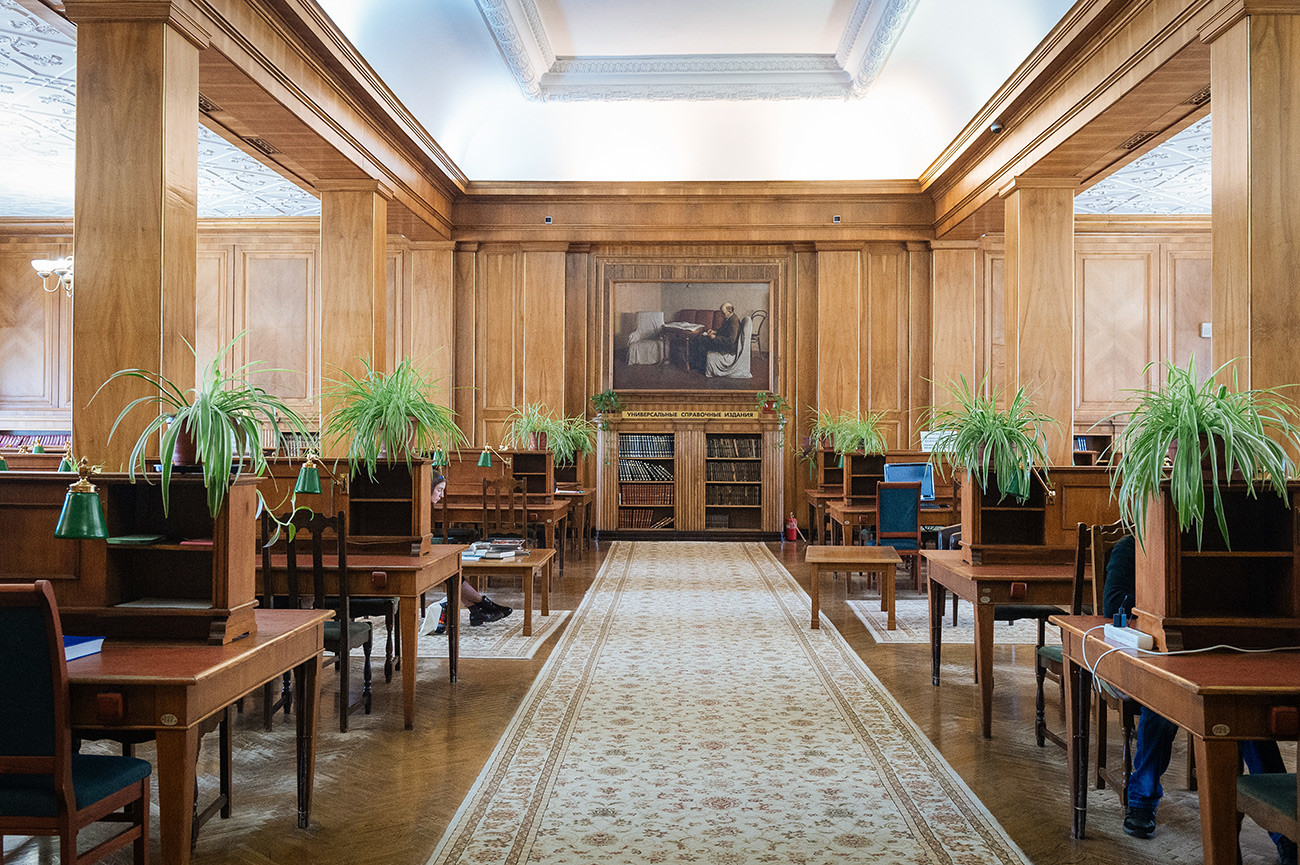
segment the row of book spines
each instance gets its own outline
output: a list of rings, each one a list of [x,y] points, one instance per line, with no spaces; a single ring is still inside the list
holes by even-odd
[[[755,458],[760,457],[760,443],[757,437],[727,438],[711,438],[706,443],[706,456],[710,458],[728,457],[747,458]]]
[[[647,484],[643,485],[622,487],[620,494],[620,505],[639,505],[672,506],[674,487],[670,484],[660,485]]]
[[[673,481],[672,471],[661,465],[634,460],[619,459],[619,481]]]
[[[752,463],[710,463],[707,467],[706,479],[712,481],[761,481],[761,470],[758,464]]]
[[[706,505],[761,505],[760,490],[756,487],[724,487],[709,488],[706,498]]]
[[[0,434],[0,449],[12,449],[24,446],[39,444],[43,447],[55,449],[66,449],[70,440],[70,434],[30,435]]]
[[[623,456],[648,458],[661,457],[672,457],[674,453],[674,438],[670,435],[621,434],[619,441],[619,453]]]
[[[619,512],[619,528],[637,528],[654,529],[671,527],[673,520],[671,515],[655,519],[655,513],[651,510],[627,510]]]

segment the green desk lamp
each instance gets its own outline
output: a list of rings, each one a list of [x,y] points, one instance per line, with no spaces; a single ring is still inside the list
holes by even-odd
[[[83,456],[77,469],[80,479],[69,486],[54,534],[55,538],[72,539],[102,539],[108,536],[102,503],[95,487],[89,481],[90,476],[102,467],[90,467],[87,459]]]

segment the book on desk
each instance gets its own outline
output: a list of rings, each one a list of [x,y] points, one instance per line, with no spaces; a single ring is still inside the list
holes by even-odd
[[[64,636],[65,659],[69,661],[94,654],[100,653],[105,637]]]

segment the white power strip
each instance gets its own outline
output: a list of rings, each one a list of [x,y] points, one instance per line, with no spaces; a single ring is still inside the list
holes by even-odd
[[[1143,649],[1151,649],[1154,644],[1153,637],[1149,634],[1129,627],[1117,627],[1112,624],[1105,624],[1104,629],[1104,637],[1107,642],[1118,645]]]

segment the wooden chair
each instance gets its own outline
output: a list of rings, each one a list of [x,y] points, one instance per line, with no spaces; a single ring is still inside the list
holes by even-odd
[[[73,754],[69,713],[69,684],[58,608],[48,580],[35,584],[0,585],[0,691],[11,696],[0,705],[0,843],[4,834],[58,836],[60,840],[60,862],[70,865],[88,865],[132,843],[134,863],[148,865],[150,763],[133,757]],[[129,827],[82,853],[78,852],[77,838],[81,829],[101,821],[130,823]]]
[[[264,607],[287,604],[288,608],[298,608],[308,596],[313,609],[334,609],[335,617],[324,624],[324,647],[334,655],[339,673],[339,698],[340,732],[348,732],[348,717],[361,707],[367,715],[371,713],[371,655],[373,643],[373,629],[369,622],[353,620],[347,578],[347,536],[346,517],[341,511],[331,518],[319,513],[298,511],[280,516],[281,523],[292,521],[298,535],[309,535],[311,552],[310,585],[304,585],[305,575],[298,565],[298,547],[296,543],[285,543],[288,596],[282,601],[269,595],[270,579],[266,580],[269,592],[262,602]],[[350,650],[357,645],[362,646],[364,655],[362,696],[350,703]],[[269,682],[264,688],[266,721],[282,705],[287,713],[292,711],[288,675],[283,680],[281,698],[275,701]],[[262,524],[264,574],[271,574],[269,539],[274,536],[274,528],[268,515],[263,513]],[[328,569],[324,565],[324,536],[325,531],[333,531],[337,565]],[[326,570],[334,571],[338,589],[337,595],[327,595],[325,579]]]
[[[877,485],[877,523],[873,545],[888,546],[894,548],[900,558],[906,559],[913,578],[914,587],[919,590],[921,586],[920,569],[919,565],[921,541],[920,526],[920,504],[921,482],[904,483],[879,481]]]
[[[1059,733],[1048,728],[1045,719],[1045,680],[1050,677],[1061,685],[1060,705],[1063,713],[1065,708],[1063,669],[1063,648],[1059,645],[1045,645],[1045,619],[1040,619],[1035,659],[1036,699],[1035,737],[1038,747],[1044,747],[1048,738],[1063,749],[1067,747],[1063,731]],[[1079,615],[1092,610],[1083,605],[1089,550],[1092,542],[1092,528],[1080,522],[1076,529],[1076,550],[1070,609],[1070,615]],[[1062,611],[1058,608],[1054,608],[1055,614]]]
[[[1269,832],[1279,833],[1291,839],[1300,838],[1300,819],[1297,812],[1298,793],[1300,793],[1300,775],[1293,773],[1268,773],[1241,775],[1237,779],[1237,828],[1239,834],[1243,817],[1248,815],[1262,828]]]
[[[527,486],[525,478],[504,477],[493,479],[484,478],[482,482],[482,528],[484,538],[528,538],[528,531],[526,498]]]

